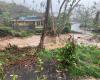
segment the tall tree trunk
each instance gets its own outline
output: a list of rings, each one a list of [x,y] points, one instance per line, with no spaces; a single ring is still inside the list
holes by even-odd
[[[43,30],[40,41],[37,51],[41,51],[44,47],[44,40],[47,33],[48,21],[49,13],[51,0],[47,0],[47,5],[45,13],[45,17]]]

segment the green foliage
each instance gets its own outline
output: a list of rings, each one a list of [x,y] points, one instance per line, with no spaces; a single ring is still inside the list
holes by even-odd
[[[77,77],[82,76],[92,76],[98,78],[100,78],[100,50],[96,49],[96,47],[88,46],[80,45],[76,45],[76,46],[72,43],[67,43],[65,47],[56,49],[54,50],[44,50],[37,54],[38,55],[38,59],[37,64],[36,71],[39,72],[43,71],[44,67],[43,68],[43,64],[45,64],[45,61],[51,61],[51,60],[55,61],[55,66],[56,64],[57,68],[64,69],[68,69],[69,72],[71,76]],[[6,63],[7,65],[7,63],[12,61],[21,60],[24,56],[24,59],[27,53],[29,54],[29,52],[25,51],[28,49],[21,50],[19,49],[15,46],[9,46],[5,51],[1,51],[0,54],[0,78],[3,78],[5,77],[4,71],[2,65]],[[43,77],[40,79],[44,79]],[[13,79],[15,79],[14,76]],[[28,51],[30,51],[29,49]],[[0,79],[2,80],[4,79]]]
[[[71,67],[69,67],[69,72],[72,74],[70,75],[77,76],[93,76],[99,78],[100,78],[100,50],[98,50],[94,47],[86,46],[81,45],[81,46],[78,45],[76,49],[76,57],[77,61],[76,65],[75,65]]]
[[[33,31],[25,30],[15,30],[8,26],[6,26],[2,24],[0,24],[0,37],[10,36],[17,37],[25,37],[33,35],[35,33]]]
[[[52,59],[54,55],[52,51],[46,50],[44,50],[39,53],[38,54],[39,57],[45,60],[51,60]]]
[[[9,24],[10,26],[10,13],[6,12],[3,12],[0,16],[1,20],[3,20],[3,23],[8,26]]]
[[[42,33],[43,29],[43,27],[36,27],[35,30],[34,34],[39,35]]]
[[[10,29],[0,29],[0,37],[3,37],[12,35],[12,33],[8,30]]]
[[[42,58],[48,60],[46,59],[52,60],[50,59],[55,59],[59,64],[58,65],[59,67],[64,69],[67,68],[75,63],[75,55],[74,57],[75,53],[75,46],[73,42],[69,42],[71,43],[66,44],[66,46],[62,48],[59,48],[55,50],[51,51],[45,50],[39,53],[39,56]]]
[[[78,21],[81,25],[81,27],[86,28],[90,28],[94,27],[94,17],[93,16],[96,10],[94,7],[96,5],[94,5],[90,7],[86,7],[83,5],[80,6],[79,5],[77,9],[76,12],[77,10],[76,17],[75,21]]]
[[[74,46],[72,43],[67,43],[65,47],[56,49],[51,51],[47,50],[43,51],[38,54],[39,57],[45,61],[46,60],[57,60],[55,61],[58,68],[63,69],[68,69],[69,72],[71,76],[77,77],[82,76],[92,76],[98,78],[100,78],[100,50],[96,49],[96,47],[89,46],[79,45]]]
[[[16,18],[22,16],[32,15],[33,11],[29,10],[28,8],[24,6],[11,3],[8,3],[0,1],[0,23],[2,23],[6,25],[6,26],[10,26],[11,23],[10,22],[11,19]]]
[[[61,33],[63,34],[67,33],[71,31],[71,24],[70,23],[66,23],[65,27],[64,28]]]
[[[5,80],[5,75],[4,70],[2,64],[3,66],[4,62],[0,61],[0,80]]]
[[[69,17],[66,13],[62,13],[57,21],[57,25],[56,23],[57,27],[57,33],[60,34],[60,33],[64,34],[70,32],[71,30],[70,17],[69,19],[70,15]]]
[[[17,80],[18,76],[19,75],[13,75],[13,80]]]
[[[73,65],[75,62],[75,56],[73,55],[77,54],[75,52],[75,46],[73,42],[69,42],[71,43],[66,44],[66,46],[60,49],[58,49],[55,51],[56,55],[55,57],[59,63],[58,67],[59,65],[60,67],[66,69],[64,68],[68,68],[68,67]]]
[[[2,10],[2,14],[3,16],[6,12],[7,13],[11,16],[8,17],[15,18],[21,16],[32,15],[33,12],[26,7],[21,5],[18,5],[14,3],[8,3],[0,1],[0,9]],[[4,15],[4,17],[5,17],[5,16]]]
[[[12,36],[19,37],[25,37],[30,36],[34,34],[33,31],[23,30],[18,30],[20,31],[16,30],[12,30],[11,32]]]
[[[9,48],[8,46],[5,50],[1,51],[0,52],[0,64],[1,62],[3,66],[3,64],[10,65],[8,64],[15,61],[16,62],[18,60],[22,60],[22,59],[27,57],[28,55],[32,55],[30,56],[34,55],[30,53],[34,50],[33,49],[29,47],[27,48],[23,48],[19,49],[17,46],[13,45],[13,46],[9,44]]]

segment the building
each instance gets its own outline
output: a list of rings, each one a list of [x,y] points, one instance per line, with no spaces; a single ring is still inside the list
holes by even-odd
[[[27,17],[20,17],[16,19],[12,20],[11,19],[11,24],[13,28],[13,29],[24,30],[33,30],[37,27],[43,27],[44,19],[42,17],[34,16],[29,16]]]

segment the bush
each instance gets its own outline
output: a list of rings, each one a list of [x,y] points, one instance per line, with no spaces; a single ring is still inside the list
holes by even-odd
[[[12,36],[15,37],[25,37],[30,36],[34,34],[34,31],[28,30],[16,30],[12,29],[12,27],[4,25],[5,24],[0,24],[0,37]]]
[[[0,29],[0,37],[3,37],[12,35],[11,31],[10,33],[9,30],[5,29],[6,30]]]
[[[5,80],[5,76],[3,67],[1,66],[3,65],[0,65],[0,80]],[[0,63],[1,64],[1,61]]]
[[[68,68],[68,67],[73,65],[75,62],[75,56],[73,55],[77,54],[75,52],[75,46],[73,42],[69,42],[71,43],[66,44],[66,46],[62,48],[58,49],[55,50],[56,55],[55,56],[56,60],[59,62],[58,66],[64,69]]]
[[[100,78],[100,50],[96,49],[96,47],[89,46],[79,45],[73,45],[73,43],[67,43],[65,47],[56,49],[51,51],[47,50],[45,50],[39,53],[39,57],[40,55],[42,59],[45,60],[50,60],[48,61],[53,60],[55,60],[56,64],[55,64],[58,68],[63,69],[63,70],[68,69],[68,71],[70,75],[75,77],[84,76],[92,76],[98,78]]]
[[[41,34],[43,30],[42,28],[36,28],[35,30],[35,34]]]
[[[45,60],[50,59],[48,60],[52,59],[57,60],[55,61],[59,64],[57,66],[62,69],[64,69],[68,68],[68,67],[73,65],[75,62],[75,55],[74,57],[75,53],[75,44],[74,46],[73,42],[71,42],[67,44],[66,45],[65,47],[56,49],[51,51],[45,50],[39,53],[39,56],[44,59],[43,60],[47,59]]]
[[[6,63],[0,59],[0,80],[5,80],[5,75],[3,65]]]
[[[70,32],[72,30],[68,27],[65,27],[62,31],[61,33],[64,34]]]
[[[76,77],[76,76],[80,77],[78,76],[92,76],[98,78],[100,78],[100,68],[99,63],[100,65],[100,59],[99,61],[100,57],[100,50],[96,49],[96,47],[87,46],[81,45],[77,45],[76,50],[76,54],[75,59],[76,57],[76,63],[77,61],[76,65],[71,66],[69,67],[69,71],[71,75]]]
[[[13,30],[11,31],[12,35],[12,36],[19,37],[25,37],[33,35],[33,31],[19,30],[21,31]]]

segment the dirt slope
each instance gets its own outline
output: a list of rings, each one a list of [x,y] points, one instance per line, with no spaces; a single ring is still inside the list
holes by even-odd
[[[16,46],[23,48],[21,47],[26,47],[30,46],[33,47],[38,45],[40,40],[40,36],[34,35],[33,36],[25,38],[19,38],[15,37],[13,38],[0,38],[0,50],[4,49],[6,47],[10,44],[13,45],[18,45]],[[62,35],[58,38],[59,37],[53,38],[55,37],[46,37],[45,42],[45,44],[46,48],[51,49],[57,48],[58,47],[62,47],[65,43],[67,40],[69,36],[69,35],[73,35],[71,34],[67,35]],[[74,36],[76,43],[80,44],[81,43],[88,45],[94,45],[98,46],[99,49],[100,47],[100,42],[96,42],[96,40],[91,38],[94,37],[90,35],[78,34],[74,34]]]

